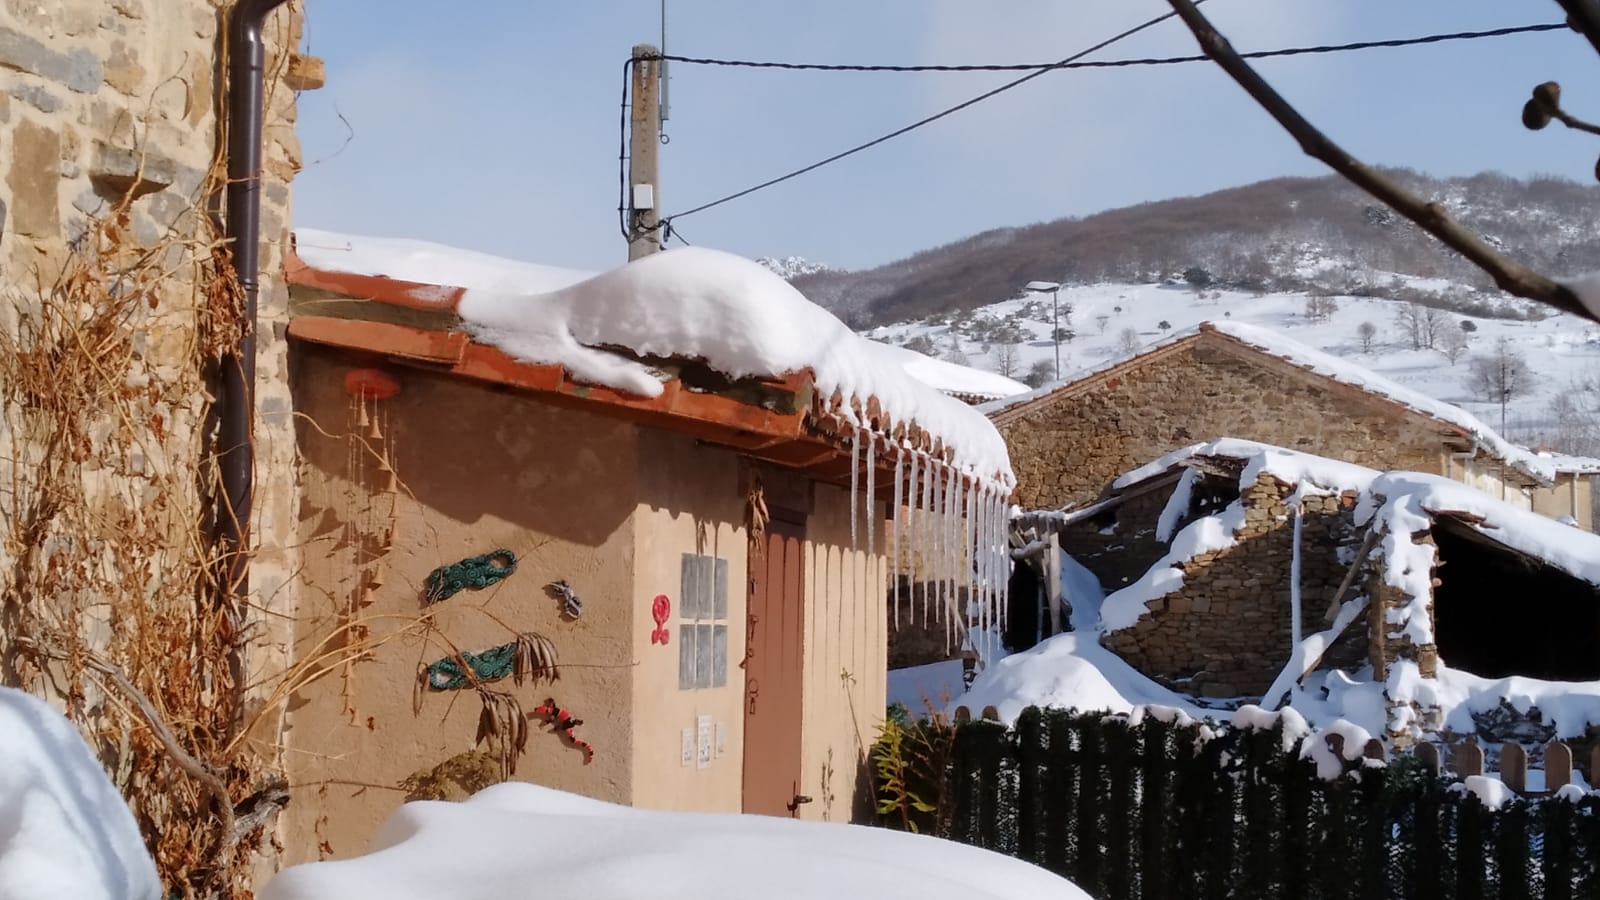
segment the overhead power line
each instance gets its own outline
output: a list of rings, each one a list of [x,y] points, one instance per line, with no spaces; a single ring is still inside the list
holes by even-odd
[[[806,71],[911,73],[932,72],[993,72],[1154,66],[1208,61],[1205,55],[1135,58],[1101,61],[1065,61],[1053,63],[987,64],[840,64],[761,61],[664,55],[656,58],[672,62],[709,66]],[[1569,29],[1565,23],[1550,23],[1484,30],[1436,34],[1417,37],[1310,46],[1240,53],[1241,58],[1255,59],[1331,53],[1380,48],[1394,48]]]
[[[659,59],[693,65],[807,71],[869,72],[947,72],[1022,71],[1028,74],[871,140],[763,182],[663,218],[660,226],[670,231],[674,220],[710,209],[798,177],[899,137],[1019,86],[1049,72],[1067,69],[1122,68],[1171,65],[1209,61],[1205,55],[1133,58],[1092,62],[1082,59],[1175,16],[1170,12],[1153,18],[1054,63],[946,65],[888,65],[801,63],[664,55]],[[1565,23],[1546,23],[1484,30],[1444,33],[1405,38],[1307,46],[1240,53],[1243,58],[1257,59],[1346,52],[1380,48],[1396,48],[1562,30],[1569,28]],[[624,69],[623,112],[623,153],[625,159],[628,72],[634,61],[630,59]],[[625,195],[626,175],[621,176]]]
[[[701,212],[797,177],[881,144],[1017,87],[1054,70],[1062,68],[1176,16],[1175,12],[1169,11],[1099,42],[1050,65],[1035,69],[1029,73],[913,123],[809,165],[745,189],[665,218],[665,221]]]

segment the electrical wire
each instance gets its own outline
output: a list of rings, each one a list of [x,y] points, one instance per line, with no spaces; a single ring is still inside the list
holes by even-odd
[[[1082,58],[1119,42],[1176,15],[1169,11],[1054,63],[946,65],[901,65],[796,63],[666,55],[638,58],[707,66],[805,71],[918,73],[923,72],[993,72],[1022,71],[1028,74],[898,129],[798,169],[661,219],[657,227],[670,237],[676,219],[710,209],[798,177],[871,148],[939,120],[1016,87],[1049,72],[1066,69],[1106,69],[1184,64],[1209,61],[1205,54],[1098,61],[1086,61]],[[1384,48],[1396,48],[1562,30],[1569,28],[1565,23],[1547,23],[1482,30],[1432,34],[1417,37],[1306,46],[1240,53],[1246,59],[1277,58]],[[623,99],[619,214],[625,239],[630,237],[626,222],[627,110],[631,67],[637,60],[629,59],[624,67]]]
[[[1047,73],[1071,64],[1089,55],[1104,49],[1176,16],[1175,12],[1169,11],[1099,42],[1046,67],[1040,68],[910,124],[809,165],[745,189],[665,218],[669,220],[695,214],[792,179],[866,150],[920,128],[1024,84]]]
[[[1135,58],[1103,61],[1080,61],[1049,63],[948,65],[944,64],[895,65],[798,63],[711,58],[670,55],[643,58],[710,66],[806,71],[919,73],[924,72],[993,72],[1096,68],[1114,68],[1165,65],[1208,61],[1208,57],[1201,55]],[[1393,48],[1569,29],[1565,23],[1549,23],[1475,31],[1465,31],[1416,37],[1300,47],[1239,53],[1242,58],[1255,59],[1342,52],[1378,48]]]

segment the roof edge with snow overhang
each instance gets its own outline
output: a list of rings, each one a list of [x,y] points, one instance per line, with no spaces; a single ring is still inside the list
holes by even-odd
[[[894,363],[865,352],[816,360],[820,365],[846,369],[827,380],[811,365],[786,366],[783,372],[751,371],[748,359],[720,366],[715,348],[696,347],[680,355],[659,341],[638,350],[606,339],[579,342],[567,333],[568,352],[522,354],[516,340],[501,342],[463,306],[477,289],[389,277],[369,258],[359,266],[369,271],[344,271],[325,254],[313,254],[316,265],[292,250],[286,265],[288,281],[301,289],[291,303],[290,336],[410,366],[533,392],[550,402],[683,432],[828,482],[847,485],[861,468],[860,453],[874,443],[879,449],[867,467],[877,470],[876,491],[886,497],[893,488],[897,456],[911,454],[937,465],[992,496],[1008,495],[1014,483],[1002,440],[987,419],[970,407],[923,384]],[[543,295],[510,295],[482,290],[499,314],[509,310],[540,321],[570,312],[575,300],[558,290]],[[639,311],[643,315],[671,318],[673,306],[667,301]],[[833,317],[816,308],[788,310],[801,318]],[[811,304],[797,293],[779,302]],[[729,264],[721,253],[708,260],[712,266]],[[678,323],[664,322],[658,330],[669,334]],[[577,291],[608,276],[577,283]],[[867,343],[838,324],[848,338]],[[761,274],[791,288],[762,268]]]

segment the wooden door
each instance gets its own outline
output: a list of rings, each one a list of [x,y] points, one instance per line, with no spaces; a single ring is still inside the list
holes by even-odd
[[[802,640],[804,617],[804,526],[773,518],[767,524],[761,556],[750,558],[746,633],[743,786],[743,810],[747,813],[781,816],[791,815],[791,804],[800,792],[802,697]]]

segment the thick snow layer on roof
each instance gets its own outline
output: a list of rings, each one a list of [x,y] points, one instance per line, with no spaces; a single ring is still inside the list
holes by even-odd
[[[1248,345],[1323,376],[1367,390],[1417,412],[1461,428],[1489,452],[1530,475],[1549,482],[1559,472],[1600,473],[1584,467],[1588,461],[1580,457],[1563,457],[1559,454],[1540,454],[1508,441],[1472,413],[1402,385],[1357,364],[1306,345],[1271,329],[1232,321],[1210,321],[1194,327],[1178,330],[1160,340],[1141,346],[1133,353],[1110,358],[1097,365],[1074,371],[1058,382],[1050,383],[1032,391],[983,404],[979,409],[989,416],[1050,394],[1063,387],[1123,364],[1130,359],[1194,336],[1205,326]],[[1570,467],[1561,467],[1560,462],[1568,462]]]
[[[131,813],[73,725],[64,716],[35,697],[15,689],[0,686],[0,814],[0,900],[31,900],[35,898],[73,898],[77,900],[158,900],[162,895],[160,880]]]
[[[926,900],[1022,900],[1041,897],[1088,900],[1088,895],[1043,868],[994,852],[933,837],[870,827],[748,815],[662,812],[624,807],[514,781],[493,786],[460,803],[424,801],[405,804],[383,824],[371,853],[348,860],[312,863],[288,868],[267,882],[261,900],[434,900],[451,897],[657,898],[661,900],[760,897],[776,900],[844,900],[854,898],[917,897]]]
[[[1223,438],[1212,441],[1193,444],[1170,452],[1150,463],[1123,474],[1113,481],[1113,488],[1119,490],[1160,474],[1189,459],[1198,456],[1227,457],[1249,461],[1241,476],[1241,484],[1252,484],[1263,471],[1288,484],[1305,482],[1334,491],[1363,490],[1381,473],[1362,466],[1259,442],[1236,438]]]
[[[1483,519],[1469,524],[1480,533],[1502,544],[1544,561],[1584,581],[1600,586],[1600,536],[1504,502],[1486,493],[1439,476],[1408,472],[1392,472],[1379,477],[1371,486],[1371,494],[1388,499],[1385,506],[1372,509],[1375,516],[1398,515],[1426,516],[1436,512],[1459,512]],[[1358,510],[1358,519],[1370,503]]]
[[[1003,375],[939,359],[908,349],[868,340],[867,345],[871,350],[898,364],[914,378],[944,393],[985,398],[1002,398],[1028,392],[1028,386]]]
[[[1346,360],[1313,348],[1266,328],[1234,322],[1209,322],[1216,330],[1266,352],[1340,382],[1356,386],[1389,399],[1415,411],[1461,428],[1493,454],[1543,480],[1552,480],[1557,471],[1553,463],[1530,450],[1507,441],[1480,419],[1465,410],[1423,394]]]
[[[646,396],[659,395],[663,385],[649,367],[600,347],[622,347],[641,355],[699,359],[730,377],[775,376],[810,368],[824,398],[836,392],[865,406],[873,396],[895,423],[915,423],[952,449],[958,470],[1011,487],[1014,481],[1005,444],[991,423],[974,409],[922,383],[763,266],[731,254],[696,246],[658,253],[562,289],[542,294],[505,290],[469,289],[457,309],[474,337],[527,362],[562,364],[576,379]]]
[[[594,273],[503,258],[426,241],[353,235],[307,228],[295,228],[296,254],[311,267],[325,271],[384,277],[427,284],[455,286],[470,289],[503,290],[532,293],[556,290],[591,277]]]

